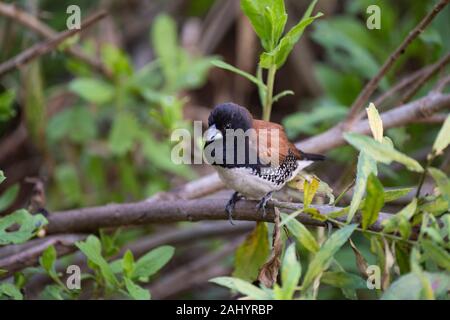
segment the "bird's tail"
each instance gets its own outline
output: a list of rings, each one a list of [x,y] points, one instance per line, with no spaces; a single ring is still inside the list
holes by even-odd
[[[303,156],[305,160],[318,161],[322,161],[326,159],[326,157],[322,155],[309,153],[302,153],[302,157]]]

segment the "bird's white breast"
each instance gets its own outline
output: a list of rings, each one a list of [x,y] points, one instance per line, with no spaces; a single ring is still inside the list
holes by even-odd
[[[297,161],[297,167],[283,183],[278,183],[265,179],[258,175],[250,168],[243,167],[227,168],[216,166],[215,167],[222,181],[230,188],[240,193],[249,199],[260,199],[268,193],[272,191],[279,191],[285,184],[287,182],[294,178],[298,173],[301,170],[312,163],[312,161]],[[277,169],[273,168],[275,173]]]

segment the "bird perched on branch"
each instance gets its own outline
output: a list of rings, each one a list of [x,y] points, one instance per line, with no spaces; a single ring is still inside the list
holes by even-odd
[[[209,115],[208,124],[209,128],[205,133],[205,142],[204,152],[207,162],[215,167],[221,179],[227,186],[235,191],[227,204],[225,209],[232,224],[232,215],[236,202],[245,197],[246,199],[259,200],[257,207],[258,211],[262,211],[264,217],[266,204],[270,199],[273,192],[279,190],[297,175],[299,171],[316,161],[326,159],[321,155],[304,153],[289,142],[282,126],[278,124],[261,120],[255,120],[247,109],[234,103],[224,103],[216,106]]]

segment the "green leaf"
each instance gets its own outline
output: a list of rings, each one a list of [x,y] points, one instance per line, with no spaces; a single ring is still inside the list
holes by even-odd
[[[128,278],[125,277],[124,280],[126,288],[131,297],[136,300],[148,300],[151,298],[150,293],[148,290],[141,287]]]
[[[101,50],[101,54],[102,60],[106,66],[112,71],[115,77],[128,76],[133,73],[133,69],[128,57],[125,52],[118,48],[112,45],[107,43],[102,45]]]
[[[50,246],[43,252],[41,257],[39,258],[39,262],[42,267],[49,273],[53,273],[54,271],[54,264],[56,260],[57,256],[56,249],[55,251],[54,245]]]
[[[0,172],[0,183],[2,183],[6,178],[4,175],[3,171],[1,169]]]
[[[165,14],[159,14],[154,21],[151,31],[151,37],[152,43],[155,53],[161,64],[165,82],[166,82],[166,86],[170,88],[169,91],[174,87],[177,80],[178,72],[178,68],[181,56],[178,41],[176,22],[169,16]]]
[[[406,274],[410,272],[409,255],[409,253],[408,246],[400,242],[396,242],[395,245],[395,260],[400,270],[400,274],[402,275]]]
[[[80,204],[82,201],[83,195],[80,182],[78,173],[76,168],[71,164],[66,162],[65,164],[58,165],[55,170],[55,178],[58,188],[62,193],[64,202],[68,205],[73,205]]]
[[[419,210],[423,212],[427,212],[434,215],[435,216],[437,216],[445,212],[448,212],[450,204],[441,196],[437,196],[439,197],[432,197],[432,199],[423,204],[420,205]]]
[[[313,10],[318,0],[313,0],[310,4],[308,8],[304,14],[301,20],[282,38],[277,45],[278,39],[275,43],[271,43],[277,46],[275,48],[271,47],[272,48],[266,50],[260,57],[260,66],[264,68],[269,68],[275,64],[278,69],[284,64],[288,56],[292,50],[294,46],[298,41],[303,33],[304,29],[310,24],[318,17],[322,16],[322,13],[318,13],[315,17],[311,17],[312,10]]]
[[[422,285],[419,275],[414,273],[410,273],[400,277],[394,282],[384,293],[381,298],[383,300],[416,300],[421,299]],[[432,273],[424,272],[425,276],[432,285],[433,292],[435,297],[441,296],[445,296],[447,291],[450,286],[450,276],[445,273]]]
[[[377,221],[378,215],[380,211],[384,204],[384,198],[383,187],[381,183],[377,177],[372,173],[368,176],[367,187],[367,194],[362,211],[362,227],[364,231],[371,225]]]
[[[413,189],[414,188],[398,188],[394,189],[390,189],[384,190],[384,199],[385,203],[391,202],[396,200],[410,193]]]
[[[161,246],[150,251],[143,256],[136,262],[134,271],[132,274],[132,279],[141,278],[147,278],[159,271],[172,257],[175,251],[174,247],[170,246]]]
[[[268,51],[273,49],[276,45],[284,29],[285,24],[287,20],[287,16],[284,5],[284,0],[241,0],[241,8],[252,24],[254,30],[260,39],[264,49]]]
[[[254,281],[257,279],[260,268],[267,260],[269,253],[269,248],[268,231],[266,223],[257,223],[255,228],[247,237],[244,241],[237,249],[235,255],[233,276],[248,281]]]
[[[429,169],[428,167],[428,171],[435,181],[437,186],[439,189],[441,194],[448,203],[450,203],[450,180],[445,173],[438,169],[430,167]]]
[[[186,165],[182,165],[172,162],[171,157],[171,146],[166,142],[159,141],[154,138],[150,134],[146,134],[140,136],[140,141],[142,145],[142,152],[145,157],[154,167],[164,171],[178,175],[183,177],[187,179],[193,179],[195,175],[191,169],[191,168]]]
[[[22,243],[34,236],[38,229],[42,227],[48,223],[47,219],[40,214],[35,215],[31,215],[28,211],[24,209],[20,209],[0,219],[0,245],[13,244],[17,244]],[[9,231],[8,229],[15,224],[19,224],[19,229],[14,231]]]
[[[40,295],[40,299],[47,300],[64,300],[63,292],[64,288],[59,285],[55,284],[51,284],[53,285],[47,285],[44,289]]]
[[[228,288],[232,290],[235,290],[253,299],[258,300],[266,300],[270,299],[270,295],[266,292],[250,283],[241,279],[233,277],[217,277],[210,280],[209,281]]]
[[[132,149],[137,140],[140,136],[141,133],[139,124],[135,116],[128,112],[123,111],[118,114],[114,120],[112,128],[109,134],[108,140],[108,144],[109,148],[113,154],[121,156],[125,154]]]
[[[14,108],[13,109],[13,104],[16,97],[16,93],[14,89],[10,89],[0,93],[0,123],[6,121],[7,121],[16,115],[16,112]]]
[[[450,144],[450,115],[448,115],[442,127],[439,132],[432,149],[435,154],[438,155],[442,154],[443,150]]]
[[[107,262],[103,257],[101,253],[101,244],[99,240],[96,236],[91,235],[83,242],[76,242],[75,246],[76,245],[83,253],[94,265],[98,266],[102,275],[106,281],[109,286],[116,287],[119,285],[117,279],[114,275],[110,266]]]
[[[294,95],[294,92],[291,90],[285,90],[275,95],[272,100],[273,103],[277,102],[277,101],[283,97],[287,96],[288,95]]]
[[[74,106],[58,113],[50,119],[46,132],[49,142],[54,144],[67,137],[72,141],[76,143],[83,143],[92,141],[97,136],[97,127],[94,116],[87,107],[81,106]]]
[[[343,81],[351,80],[351,86],[346,87],[350,91],[339,94],[340,97],[346,96],[346,99],[353,100],[355,99],[360,90],[355,91],[361,84],[361,79],[371,79],[380,67],[374,54],[374,50],[367,48],[367,45],[358,43],[356,37],[345,30],[344,29],[343,23],[353,22],[348,28],[353,33],[355,29],[359,29],[360,21],[349,16],[337,18],[322,20],[317,23],[312,34],[312,38],[324,48],[327,59],[328,65],[332,65],[335,69],[342,70]],[[383,90],[387,89],[388,82],[384,78],[381,82],[381,87]],[[369,36],[368,44],[374,44],[373,36]],[[338,83],[334,87],[339,87],[342,85]],[[375,49],[383,46],[375,45]],[[366,30],[365,35],[371,34]],[[339,102],[345,103],[343,99]],[[347,104],[352,103],[347,100]]]
[[[383,228],[383,232],[390,233],[399,230],[401,234],[404,239],[409,238],[411,230],[411,225],[409,221],[417,210],[417,200],[418,199],[414,198],[411,203],[410,203],[397,213],[388,219],[382,222]]]
[[[302,290],[307,290],[317,276],[327,269],[329,265],[332,260],[334,255],[345,243],[349,238],[358,225],[353,224],[352,225],[348,225],[336,231],[329,237],[316,254],[309,265],[302,284]]]
[[[422,166],[415,160],[409,157],[398,151],[386,144],[378,142],[371,138],[366,136],[354,133],[344,133],[344,137],[346,141],[359,150],[363,150],[373,158],[378,161],[386,164],[390,164],[393,160],[404,165],[410,170],[418,172],[423,172]]]
[[[425,255],[435,262],[436,264],[450,272],[450,254],[444,249],[432,241],[427,239],[423,239],[421,242],[421,245],[423,249]]]
[[[364,195],[364,193],[367,183],[368,178],[370,174],[377,174],[377,165],[375,160],[364,151],[361,151],[358,158],[357,170],[356,181],[353,194],[349,210],[347,217],[347,222],[349,222],[353,219],[354,215],[359,208]]]
[[[122,260],[122,269],[126,277],[131,277],[133,273],[135,266],[134,258],[132,253],[131,250],[128,249],[125,253]]]
[[[3,296],[9,297],[13,299],[14,300],[23,300],[23,296],[19,289],[14,285],[11,283],[4,283],[0,284],[0,298]]]
[[[286,224],[287,227],[290,232],[298,241],[301,244],[308,250],[313,253],[316,253],[320,247],[318,243],[314,237],[306,227],[299,221],[295,219],[289,219],[288,215],[282,213],[282,224]]]
[[[214,60],[210,63],[217,67],[233,72],[244,77],[249,80],[255,84],[260,88],[263,90],[266,90],[266,85],[260,80],[254,76],[229,64],[220,60]]]
[[[318,13],[315,17],[305,17],[296,25],[281,39],[279,43],[274,49],[269,52],[265,52],[261,54],[259,64],[264,68],[269,68],[273,65],[276,65],[277,69],[282,67],[293,48],[296,43],[298,42],[306,27],[311,24],[314,20],[322,16],[322,13]],[[310,6],[310,8],[314,6],[317,1],[313,1]]]
[[[0,212],[6,209],[13,203],[17,196],[19,189],[19,184],[15,184],[6,190],[0,197]]]
[[[107,83],[102,80],[91,78],[75,78],[69,85],[70,90],[89,102],[100,104],[105,104],[111,101],[114,95],[114,87]]]
[[[349,273],[342,271],[328,271],[324,272],[321,278],[321,283],[323,283],[335,287],[346,289],[359,289],[366,288],[366,282],[359,276]]]
[[[292,299],[294,293],[298,285],[300,279],[301,273],[301,265],[296,256],[296,251],[295,244],[291,244],[286,250],[283,261],[281,269],[281,276],[282,286],[280,292],[281,294],[276,297],[278,299],[288,300]]]

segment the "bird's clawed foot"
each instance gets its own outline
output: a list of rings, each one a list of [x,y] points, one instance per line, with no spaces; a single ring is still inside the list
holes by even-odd
[[[267,202],[271,199],[272,195],[272,192],[269,192],[261,199],[257,206],[258,213],[262,211],[262,217],[265,218],[266,214],[266,208]]]
[[[242,197],[238,192],[234,192],[232,196],[228,202],[225,208],[226,214],[227,212],[229,222],[233,225],[234,225],[234,223],[232,218],[232,214],[234,210],[236,204]]]

